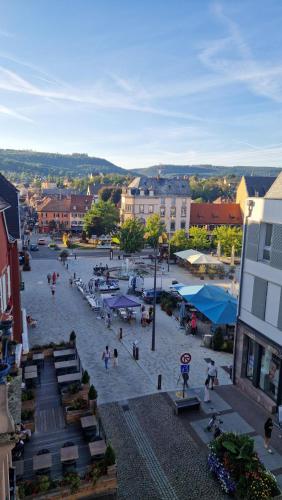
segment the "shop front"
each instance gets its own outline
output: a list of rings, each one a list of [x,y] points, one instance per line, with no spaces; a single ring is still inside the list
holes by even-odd
[[[281,347],[266,338],[258,332],[241,322],[239,322],[237,327],[236,370],[236,383],[242,387],[249,395],[271,412],[277,411],[277,406],[282,405],[282,376],[281,363],[282,351]]]

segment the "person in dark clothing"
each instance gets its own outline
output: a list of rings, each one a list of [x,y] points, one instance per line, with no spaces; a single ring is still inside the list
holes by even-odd
[[[267,452],[272,453],[272,451],[269,447],[269,445],[273,428],[273,423],[272,418],[269,417],[266,421],[264,425],[264,436],[265,434],[264,441],[264,447],[269,451]]]

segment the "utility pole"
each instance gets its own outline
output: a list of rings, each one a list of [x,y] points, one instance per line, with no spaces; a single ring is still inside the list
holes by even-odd
[[[157,241],[155,245],[154,260],[154,285],[153,304],[153,311],[152,330],[152,339],[151,350],[154,351],[155,351],[155,330],[156,310],[156,288],[157,268],[157,256],[158,246]]]

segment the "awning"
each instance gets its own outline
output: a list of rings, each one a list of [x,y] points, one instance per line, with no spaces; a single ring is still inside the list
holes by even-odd
[[[186,250],[174,253],[174,255],[181,259],[186,260],[193,255],[202,255],[202,253],[201,253],[196,250],[190,249],[188,249]]]
[[[189,286],[180,288],[178,292],[185,300],[193,305],[211,321],[216,324],[235,324],[237,312],[237,299],[231,295],[221,287],[210,285],[203,285],[199,286]]]
[[[187,258],[188,262],[192,265],[202,265],[200,264],[209,265],[222,265],[222,263],[217,259],[216,258],[209,255],[204,254],[200,254],[198,255],[191,255],[191,256]]]
[[[126,295],[121,295],[117,297],[113,297],[105,298],[104,301],[103,301],[105,305],[111,309],[137,307],[141,306],[141,304],[133,299],[129,297]]]

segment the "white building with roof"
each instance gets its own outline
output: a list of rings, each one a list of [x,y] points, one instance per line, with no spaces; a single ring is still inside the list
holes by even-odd
[[[244,242],[242,256],[240,292],[238,310],[238,318],[235,341],[234,360],[234,380],[252,397],[270,411],[275,411],[282,402],[282,172],[267,192],[264,198],[253,197],[248,199],[245,220]]]
[[[168,233],[171,234],[180,229],[184,229],[187,233],[189,230],[191,197],[188,179],[174,178],[160,178],[136,177],[127,187],[123,188],[121,198],[121,207],[120,211],[121,223],[131,218],[138,218],[145,224],[148,217],[155,213],[160,215],[162,221],[165,225]]]

